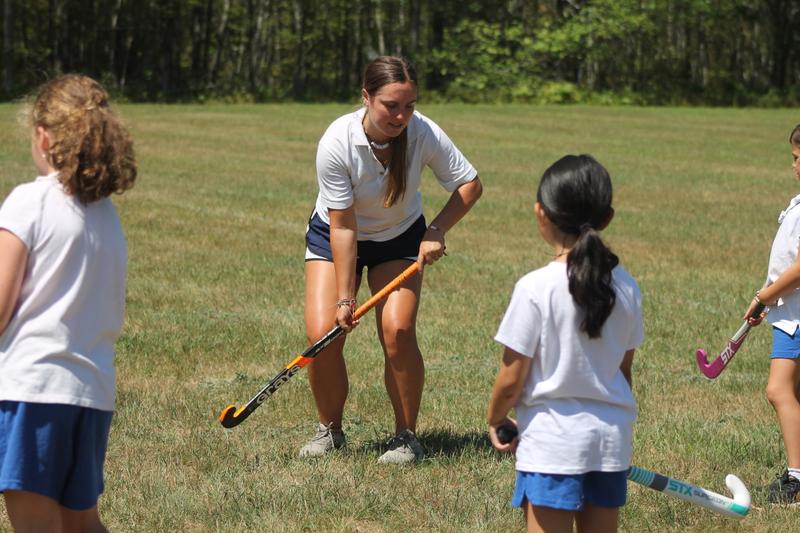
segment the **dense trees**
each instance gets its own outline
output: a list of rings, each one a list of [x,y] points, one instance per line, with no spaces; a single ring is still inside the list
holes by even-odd
[[[426,95],[468,101],[630,101],[646,103],[793,104],[800,101],[800,2],[794,0],[162,0],[2,0],[2,95],[11,98],[27,91],[55,72],[80,71],[99,78],[114,91],[132,99],[167,100],[211,98],[242,98],[258,100],[340,100],[354,97],[363,63],[376,54],[402,54],[416,62]]]

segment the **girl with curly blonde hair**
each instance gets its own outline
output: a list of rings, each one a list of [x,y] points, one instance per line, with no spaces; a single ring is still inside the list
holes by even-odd
[[[47,82],[37,92],[30,110],[31,156],[40,177],[14,188],[0,208],[0,487],[13,528],[18,531],[105,531],[96,508],[103,489],[103,466],[115,401],[114,347],[123,323],[127,261],[127,247],[119,217],[109,197],[133,187],[137,173],[132,142],[126,129],[109,106],[109,95],[97,81],[81,75],[65,75]]]

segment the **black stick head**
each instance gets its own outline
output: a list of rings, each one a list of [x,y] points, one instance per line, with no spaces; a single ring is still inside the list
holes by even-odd
[[[234,427],[241,423],[250,414],[244,408],[237,410],[235,405],[231,404],[224,408],[219,415],[218,419],[222,426],[229,429]]]

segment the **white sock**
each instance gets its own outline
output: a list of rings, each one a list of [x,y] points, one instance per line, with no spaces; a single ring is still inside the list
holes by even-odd
[[[794,468],[788,468],[788,473],[792,478],[793,476],[796,480],[800,480],[800,469]]]

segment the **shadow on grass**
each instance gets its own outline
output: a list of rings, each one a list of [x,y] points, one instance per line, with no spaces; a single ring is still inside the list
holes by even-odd
[[[493,449],[486,432],[470,431],[463,433],[459,433],[449,430],[434,430],[420,433],[418,437],[425,452],[426,458],[440,458],[487,453]],[[365,443],[362,449],[364,453],[380,455],[388,449],[388,440],[373,440]]]

